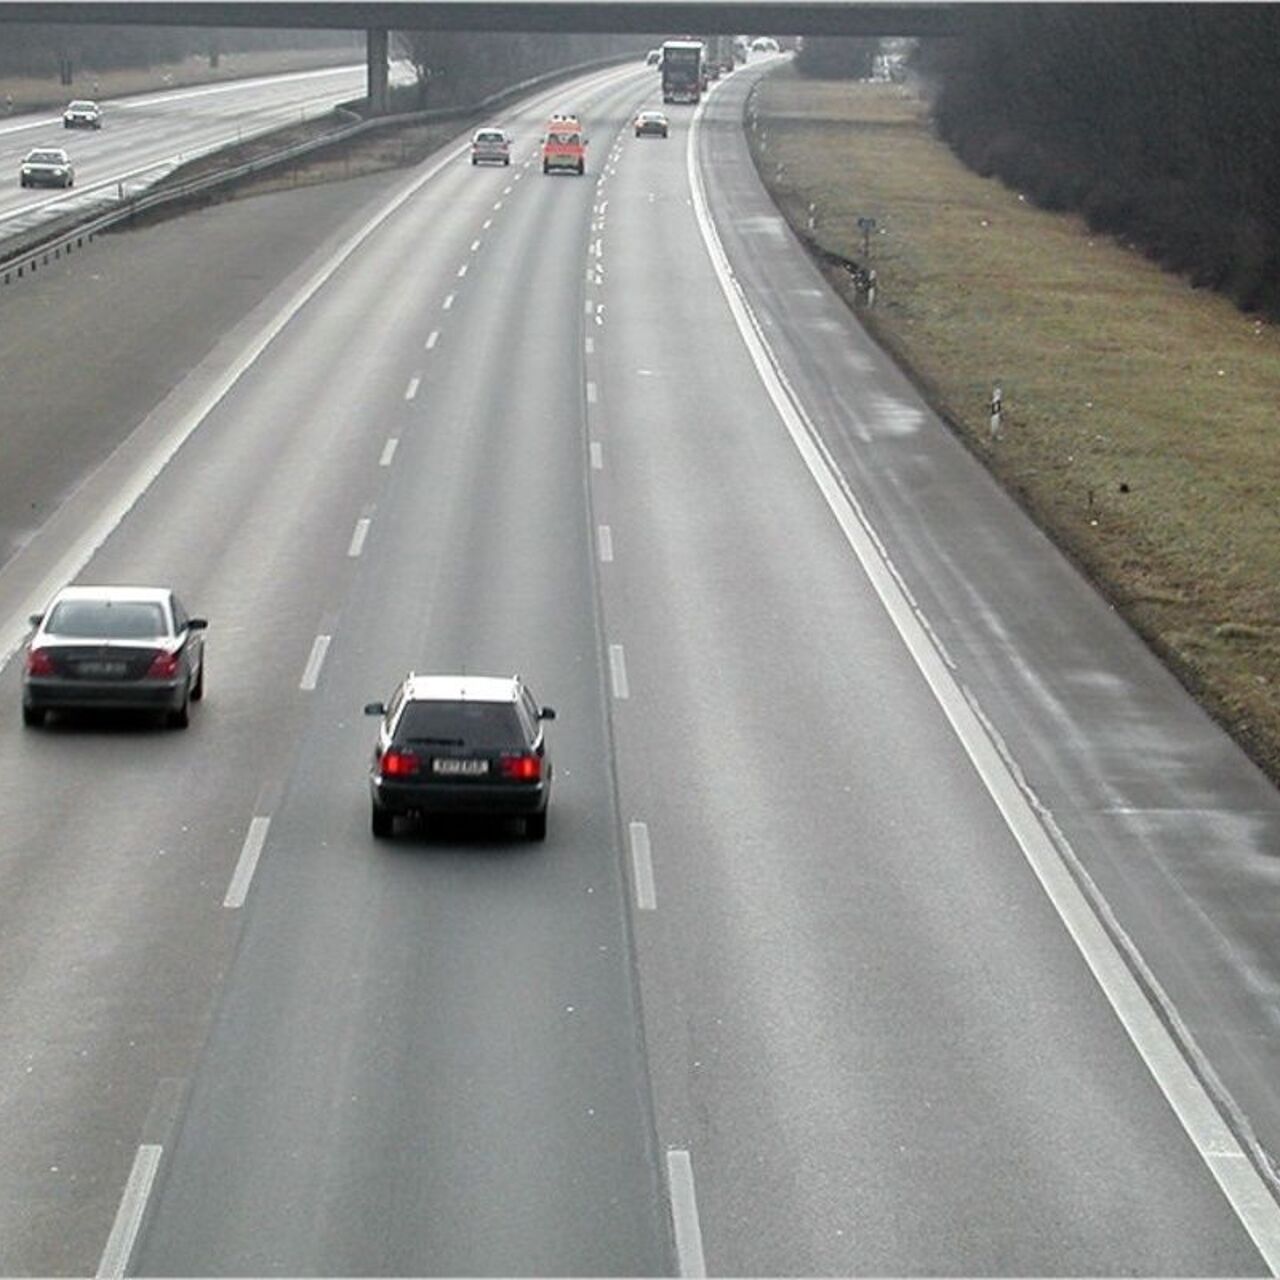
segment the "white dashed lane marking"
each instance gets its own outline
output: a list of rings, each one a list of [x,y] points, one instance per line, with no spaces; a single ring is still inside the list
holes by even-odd
[[[429,350],[435,347],[439,339],[439,330],[431,332],[428,336],[424,345],[425,349]]]
[[[420,378],[415,376],[411,378],[406,388],[404,395],[404,400],[411,401],[416,397],[420,384]]]
[[[590,460],[591,466],[593,470],[603,470],[603,456],[602,445],[598,442],[591,442],[589,446]]]
[[[267,836],[271,820],[270,816],[255,816],[251,821],[241,852],[223,903],[225,908],[238,910],[244,903]]]
[[[598,539],[599,557],[602,562],[610,564],[613,560],[613,545],[610,525],[599,525],[598,530]]]
[[[310,691],[316,688],[321,670],[331,639],[330,635],[323,634],[316,637],[299,685],[300,689],[304,691]]]
[[[356,558],[360,556],[372,522],[368,517],[357,520],[349,547],[348,554],[349,558]]]
[[[389,467],[398,446],[398,438],[392,437],[387,440],[384,446],[379,462],[380,467]]]
[[[656,894],[652,864],[649,830],[646,823],[633,821],[629,825],[629,831],[637,906],[642,910],[656,910]]]
[[[619,644],[612,644],[608,648],[612,690],[614,697],[620,700],[629,698],[629,687],[623,646]]]

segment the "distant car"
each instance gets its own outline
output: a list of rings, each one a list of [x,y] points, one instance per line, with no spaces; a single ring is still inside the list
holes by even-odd
[[[364,713],[381,717],[369,777],[371,796],[371,829],[376,838],[392,837],[397,817],[449,814],[511,816],[523,818],[525,837],[537,841],[545,839],[553,767],[547,755],[542,721],[555,719],[554,709],[540,706],[520,677],[409,674],[398,686],[389,703],[368,703]]]
[[[660,66],[662,57],[661,49],[652,49],[648,51],[646,58],[646,65],[651,66]]]
[[[639,113],[634,119],[634,133],[636,137],[649,136],[658,136],[666,139],[669,134],[669,119],[663,112],[655,110],[647,110]]]
[[[776,40],[770,37],[757,37],[751,43],[751,50],[755,52],[770,52],[775,53],[779,52],[779,46]]]
[[[162,711],[171,727],[186,728],[189,722],[189,704],[204,695],[204,636],[207,620],[190,616],[173,591],[167,588],[120,586],[68,586],[59,591],[43,614],[30,618],[35,630],[28,644],[22,678],[23,723],[32,728],[44,723],[47,711],[65,709],[132,709]]]
[[[476,131],[473,137],[471,147],[471,163],[475,165],[481,162],[493,162],[510,165],[510,137],[503,129],[495,127],[485,127]]]
[[[75,100],[70,102],[63,114],[63,122],[64,128],[83,127],[95,129],[101,129],[102,117],[101,109],[96,102],[85,100]]]
[[[36,148],[27,153],[20,166],[20,187],[27,187],[43,185],[70,188],[74,183],[74,170],[66,150],[51,148]]]

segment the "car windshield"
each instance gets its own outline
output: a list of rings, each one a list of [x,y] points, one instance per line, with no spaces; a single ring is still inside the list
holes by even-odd
[[[76,600],[59,602],[52,611],[45,625],[46,634],[75,638],[136,639],[161,637],[167,634],[164,608],[159,603],[144,601],[113,601]]]
[[[573,145],[579,141],[579,135],[572,133],[557,132],[553,133],[548,136],[548,142],[554,145]]]
[[[63,162],[64,158],[62,153],[54,151],[33,151],[28,157],[28,161],[35,163],[48,163],[57,164]]]
[[[520,748],[526,742],[514,704],[458,700],[410,702],[405,708],[395,734],[398,743],[445,744],[480,750]]]
[[[91,111],[95,109],[94,104],[86,101],[75,101],[70,104],[68,109],[74,111]]]

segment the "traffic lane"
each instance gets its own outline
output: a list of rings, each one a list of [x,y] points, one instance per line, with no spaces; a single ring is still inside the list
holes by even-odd
[[[76,168],[76,194],[87,184],[115,181],[160,164],[181,153],[189,154],[219,144],[228,145],[249,134],[321,114],[339,103],[363,92],[362,72],[340,69],[318,73],[300,73],[271,81],[226,84],[158,93],[103,103],[103,126],[98,130],[64,128],[60,113],[0,129],[0,172],[13,175],[13,188],[0,190],[0,220],[62,196],[62,192],[23,190],[17,184],[18,166],[28,150],[39,145],[67,149]]]
[[[337,618],[316,709],[255,877],[242,948],[136,1263],[143,1272],[657,1273],[668,1269],[617,845],[583,478],[581,347],[581,262],[590,207],[579,184],[547,183],[468,278],[440,341],[441,360],[420,386],[418,428],[401,436],[350,597]],[[374,726],[356,712],[407,670],[459,669],[523,672],[560,717],[550,728],[556,776],[547,845],[533,850],[501,829],[443,824],[380,846],[369,836],[365,774]],[[524,263],[520,295],[536,299],[537,323],[510,302],[511,265]],[[476,367],[501,373],[476,380]]]
[[[1115,1018],[907,654],[774,415],[757,400],[758,379],[730,326],[687,207],[677,200],[642,201],[615,187],[605,239],[607,325],[601,343],[603,469],[593,483],[596,519],[612,528],[613,561],[602,569],[609,642],[624,644],[631,697],[615,711],[623,820],[649,824],[657,905],[639,924],[642,985],[663,1144],[691,1150],[709,1269],[727,1274],[801,1272],[1259,1271],[1258,1255]],[[629,152],[618,169],[625,183],[639,176]],[[679,337],[698,332],[696,352]]]
[[[1280,1152],[1280,1048],[1270,993],[1280,981],[1271,923],[1280,904],[1272,863],[1280,842],[1280,793],[1196,704],[1121,617],[1050,543],[930,411],[798,252],[763,254],[764,237],[792,244],[746,153],[733,101],[725,97],[705,136],[710,158],[705,175],[713,195],[737,212],[720,227],[739,280],[756,312],[777,316],[768,336],[810,415],[970,690],[1087,873],[1205,1061],[1213,1088],[1227,1097],[1241,1131],[1252,1131],[1268,1153]]]
[[[19,725],[16,663],[9,666],[8,796],[13,814],[32,812],[32,826],[14,825],[4,855],[14,916],[6,927],[5,963],[15,980],[6,994],[12,1072],[25,1086],[3,1121],[13,1159],[1,1195],[7,1258],[14,1272],[87,1271],[102,1249],[137,1140],[149,1133],[148,1119],[164,1080],[180,1080],[192,1070],[231,939],[221,903],[258,799],[272,793],[307,657],[329,606],[316,584],[341,583],[352,534],[369,498],[352,481],[363,473],[372,492],[386,438],[409,408],[402,394],[423,340],[387,302],[393,279],[411,286],[411,297],[442,296],[453,265],[423,258],[416,229],[410,243],[368,257],[346,292],[350,309],[303,311],[287,332],[296,367],[278,362],[265,378],[250,371],[174,460],[83,574],[90,579],[171,581],[210,621],[210,694],[186,735],[171,735],[125,717],[53,727],[47,735],[26,735]],[[212,370],[197,369],[154,416],[179,418],[207,391]],[[55,561],[63,549],[44,538],[6,567],[5,584],[33,576],[32,561]],[[470,231],[437,210],[431,215],[441,247]],[[308,379],[317,364],[346,390],[313,395]],[[91,506],[112,500],[93,476],[76,494]],[[107,937],[123,939],[111,965],[93,963]],[[210,245],[187,223],[186,252]],[[351,316],[360,316],[363,341],[352,340]]]
[[[0,563],[27,545],[47,519],[193,369],[226,367],[246,342],[245,330],[256,331],[280,300],[277,290],[295,289],[311,263],[352,230],[369,202],[397,182],[397,175],[381,175],[352,182],[288,192],[196,210],[137,231],[101,237],[85,250],[0,290],[0,320],[5,336],[2,364],[7,395],[0,401],[0,433],[6,444],[6,465],[0,473]]]

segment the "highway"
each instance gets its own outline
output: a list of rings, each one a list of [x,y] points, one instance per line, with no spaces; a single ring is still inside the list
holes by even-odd
[[[504,120],[517,141],[511,167],[472,168],[461,140],[415,171],[237,202],[119,237],[0,296],[7,371],[25,393],[0,411],[11,463],[1,480],[4,697],[0,702],[0,1149],[0,1271],[9,1274],[1269,1274],[1280,1264],[1280,1212],[1246,1154],[1167,1029],[1192,1037],[1264,1140],[1280,1132],[1267,1008],[1280,799],[933,416],[827,290],[758,186],[740,124],[756,63],[719,83],[701,112],[674,107],[671,139],[633,139],[628,120],[658,97],[653,72],[625,67],[535,99]],[[528,845],[499,825],[448,823],[374,843],[364,779],[374,727],[360,712],[408,670],[521,672],[558,715],[548,730],[557,770],[546,845]],[[37,732],[20,725],[18,659],[26,616],[69,580],[170,582],[210,624],[208,694],[183,734],[125,717],[58,719]],[[534,142],[550,109],[579,110],[591,139],[587,177],[541,175]]]
[[[11,235],[68,212],[111,202],[122,188],[131,194],[154,182],[180,164],[205,153],[267,131],[324,115],[337,105],[364,95],[365,67],[349,65],[215,84],[177,88],[103,102],[102,129],[64,128],[61,113],[20,115],[0,124],[0,173],[6,176],[0,188],[0,237]],[[18,172],[21,159],[34,147],[65,148],[75,168],[75,185],[69,190],[47,187],[19,188]]]

